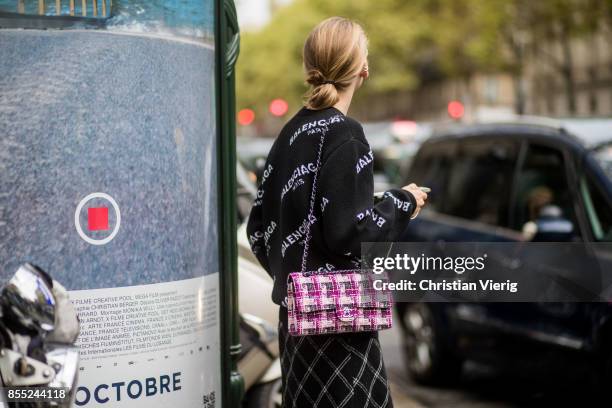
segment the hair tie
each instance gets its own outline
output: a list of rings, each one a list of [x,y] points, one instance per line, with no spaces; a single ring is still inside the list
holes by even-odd
[[[336,82],[332,80],[325,80],[327,81],[323,81],[322,84],[329,84],[336,85]]]

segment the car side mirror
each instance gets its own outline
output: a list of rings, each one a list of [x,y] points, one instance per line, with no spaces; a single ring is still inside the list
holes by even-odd
[[[564,242],[571,241],[574,236],[574,225],[570,220],[564,217],[561,208],[555,205],[549,205],[542,208],[539,217],[535,222],[537,230],[531,241],[538,242]]]

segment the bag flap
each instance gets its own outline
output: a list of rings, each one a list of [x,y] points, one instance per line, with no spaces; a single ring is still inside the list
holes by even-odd
[[[325,310],[335,309],[334,284],[330,275],[319,275],[294,272],[289,275],[288,280],[288,293],[290,297],[293,292],[294,306],[297,311],[301,313]]]
[[[386,308],[391,306],[391,294],[387,291],[375,291],[373,284],[374,280],[381,279],[377,274],[348,271],[341,273],[322,274],[318,273],[303,273],[295,272],[290,274],[288,278],[288,293],[292,301],[292,305],[298,312],[302,313],[336,309],[343,310],[358,308]]]

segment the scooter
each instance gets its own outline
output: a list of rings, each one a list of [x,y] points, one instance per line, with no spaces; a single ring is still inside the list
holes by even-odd
[[[74,402],[79,364],[79,352],[75,344],[79,331],[79,321],[65,288],[39,268],[30,264],[21,265],[14,275],[0,290],[0,381],[4,391],[0,395],[0,406],[14,408],[45,408],[49,407],[70,408]]]
[[[280,363],[277,330],[268,322],[255,316],[247,314],[241,314],[240,327],[240,338],[242,349],[238,364],[238,369],[244,379],[246,392],[242,405],[246,408],[282,408],[282,394],[281,367]]]

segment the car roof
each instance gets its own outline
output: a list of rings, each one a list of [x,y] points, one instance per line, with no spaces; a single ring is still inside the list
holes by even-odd
[[[599,119],[589,118],[565,118],[557,119],[523,116],[515,116],[507,120],[483,121],[465,124],[447,123],[437,126],[432,136],[432,140],[454,138],[460,138],[473,136],[504,137],[510,134],[527,134],[554,139],[565,139],[566,142],[579,144],[584,148],[589,149],[597,147],[598,145],[612,143],[612,119],[603,118]]]

